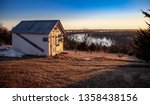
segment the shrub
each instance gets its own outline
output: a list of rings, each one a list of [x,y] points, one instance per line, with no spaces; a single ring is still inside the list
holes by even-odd
[[[8,31],[8,29],[7,29],[0,24],[0,44],[11,44],[11,33],[12,32]]]

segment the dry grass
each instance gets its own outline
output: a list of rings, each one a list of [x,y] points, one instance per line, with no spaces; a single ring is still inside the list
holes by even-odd
[[[31,57],[19,59],[19,58],[14,59],[10,58],[0,58],[0,87],[150,87],[150,73],[149,68],[150,68],[149,64],[146,64],[128,57],[128,56],[125,55],[120,57],[120,56],[114,54],[100,53],[94,53],[90,54],[85,52],[78,52],[76,53],[72,51],[66,51],[66,53],[60,55],[53,58],[43,57],[37,57],[39,58]]]

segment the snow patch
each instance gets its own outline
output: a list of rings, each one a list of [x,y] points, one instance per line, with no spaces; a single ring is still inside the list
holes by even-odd
[[[2,45],[1,47],[0,45],[0,56],[9,57],[20,57],[24,56],[24,54],[13,49],[13,48],[5,46],[6,45]]]

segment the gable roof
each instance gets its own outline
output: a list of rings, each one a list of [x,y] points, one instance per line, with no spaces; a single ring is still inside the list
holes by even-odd
[[[12,32],[15,33],[22,33],[35,34],[33,33],[40,34],[49,34],[56,24],[60,24],[61,27],[64,33],[64,30],[59,20],[35,20],[33,21],[21,21],[17,26],[12,29]]]

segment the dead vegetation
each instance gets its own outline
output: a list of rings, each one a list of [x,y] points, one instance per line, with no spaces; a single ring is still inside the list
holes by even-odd
[[[99,87],[150,87],[150,73],[149,68],[150,70],[150,65],[142,61],[139,61],[133,57],[133,58],[130,57],[126,55],[119,57],[115,54],[99,53],[92,53],[92,54],[85,52],[79,52],[67,51],[62,54],[54,57],[54,58],[48,57],[33,57],[17,58],[11,59],[13,58],[0,58],[0,87],[22,87],[26,88],[37,87],[94,87],[92,88]]]

